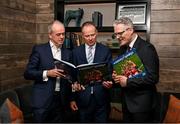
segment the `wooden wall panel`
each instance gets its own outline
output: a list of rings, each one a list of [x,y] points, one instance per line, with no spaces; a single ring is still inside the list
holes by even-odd
[[[151,33],[155,34],[159,33],[160,34],[168,33],[169,34],[180,33],[180,22],[169,22],[159,21],[161,22],[157,22],[151,23]]]
[[[1,90],[12,88],[25,83],[27,83],[30,81],[25,80],[22,75],[23,73],[23,69],[25,66],[29,57],[33,44],[43,43],[48,41],[47,26],[54,18],[54,0],[0,0],[0,63],[0,82]],[[180,92],[180,29],[180,11],[180,0],[151,0],[151,31],[150,40],[155,46],[157,50],[158,54],[160,58],[160,81],[158,85],[158,90],[163,91]],[[11,72],[11,69],[17,68],[18,69]],[[6,76],[5,73],[11,74]],[[15,74],[16,71],[19,74]]]
[[[151,0],[151,33],[150,40],[155,46],[157,50],[160,60],[160,82],[158,85],[158,90],[161,91],[180,92],[180,41],[180,0]]]
[[[44,3],[40,3],[36,5],[36,9],[37,7],[36,12],[39,13],[54,13],[54,3],[50,3],[42,4]]]
[[[167,69],[172,70],[170,69],[175,70],[177,70],[178,73],[180,70],[180,58],[169,58],[171,57],[167,58],[164,58],[160,57],[160,68],[163,69]],[[175,75],[169,75],[173,77]],[[179,76],[180,78],[180,73],[178,74]]]
[[[156,46],[157,45],[172,46],[180,46],[180,34],[151,34],[150,40],[151,38],[151,43],[152,43]]]
[[[54,3],[54,0],[36,0],[36,4],[40,4],[38,3],[42,4],[53,3]]]
[[[6,19],[1,19],[0,17],[0,31],[8,31],[8,24]]]
[[[7,41],[8,39],[8,33],[6,32],[0,31],[0,43],[3,43]]]
[[[179,92],[180,86],[178,82],[166,81],[167,82],[163,81],[165,82],[159,82],[157,85],[157,87],[158,91],[163,92],[175,92],[179,93],[180,91]]]
[[[151,22],[159,21],[164,22],[168,22],[171,21],[169,22],[175,21],[179,21],[180,19],[180,15],[179,17],[180,10],[166,10],[160,11],[156,10],[158,11],[152,11],[151,14],[152,15],[151,18]]]
[[[29,53],[29,52],[32,47],[32,45],[28,44],[11,44],[13,45],[7,44],[0,44],[0,53],[3,54],[1,53],[6,54],[18,54],[25,53]]]
[[[27,82],[23,77],[24,69],[27,63],[27,60],[32,49],[32,47],[36,40],[36,0],[1,0],[0,3],[0,56],[0,84],[1,88],[0,90],[4,90],[22,85]]]
[[[54,14],[37,14],[36,17],[36,23],[51,23],[54,19]]]
[[[10,0],[0,0],[0,6],[5,6],[6,7],[10,4]]]
[[[163,46],[155,46],[159,56],[161,57],[176,58],[180,58],[180,46],[167,46],[161,45]]]
[[[154,10],[160,10],[175,9],[179,9],[180,7],[180,1],[178,0],[151,0],[151,9]]]
[[[31,47],[31,44],[35,42],[36,38],[35,40],[36,36],[35,38],[35,33],[22,33],[24,34],[17,32],[19,33],[9,33],[8,36],[8,43],[14,43],[21,44],[19,43],[24,44],[22,43],[26,44],[30,44]]]
[[[180,70],[170,69],[163,69],[160,71],[160,75],[161,79],[160,77],[160,82],[167,82],[165,81],[170,82],[180,82],[180,77],[179,73],[180,75]]]
[[[44,43],[48,41],[48,33],[47,28],[49,23],[51,23],[54,19],[54,0],[36,0],[36,11],[37,9],[36,18],[36,34],[37,32],[36,37],[36,42],[37,44]]]
[[[35,15],[36,11],[36,0],[0,0],[0,6],[3,6],[11,9],[25,11],[25,12],[34,13]]]
[[[12,79],[18,77],[22,77],[24,72],[24,68],[15,68],[17,69],[13,68],[8,68],[0,70],[4,73],[1,73],[1,80],[5,80]]]
[[[171,68],[169,69],[161,69],[160,72],[160,80],[157,86],[158,86],[158,90],[162,91],[171,92],[180,92],[179,90],[180,88],[180,82],[179,84],[180,80],[180,76],[179,73],[180,75],[180,70],[175,69],[171,69]]]
[[[4,80],[0,82],[1,84],[1,88],[0,89],[1,91],[9,89],[12,89],[16,87],[20,87],[22,85],[28,84],[32,83],[32,81],[24,80],[24,79],[21,75],[21,77],[12,78],[7,80]]]
[[[27,33],[35,33],[36,31],[36,27],[35,29],[36,24],[34,23],[32,23],[17,21],[5,19],[0,19],[0,24],[1,28],[0,26],[0,31],[16,32]]]
[[[15,33],[17,32],[12,33],[4,32],[0,32],[0,42],[1,44],[5,44],[10,43],[10,44],[14,44],[18,43],[16,44],[23,43],[21,44],[26,43],[33,44],[31,43],[35,42],[36,38],[35,40],[35,34],[23,33],[25,34],[21,33]]]
[[[36,27],[35,29],[36,24],[34,23],[30,23],[17,21],[13,22],[15,21],[8,21],[8,31],[15,32],[31,33],[37,32],[36,31]]]
[[[35,23],[36,20],[34,19],[36,19],[34,15],[34,13],[29,13],[22,11],[11,9],[4,7],[0,7],[0,13],[1,13],[0,17],[6,19],[16,20],[19,21],[28,22]]]
[[[36,24],[36,26],[37,30],[35,30],[39,33],[46,33],[47,35],[48,31],[48,25],[50,24],[46,23],[40,23]]]
[[[44,35],[42,32],[41,34],[37,34],[36,37],[36,43],[41,44],[39,43],[44,43],[48,42],[48,36],[45,32]]]

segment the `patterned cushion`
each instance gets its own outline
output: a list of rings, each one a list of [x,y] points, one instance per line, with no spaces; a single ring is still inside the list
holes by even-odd
[[[7,98],[3,104],[2,105],[0,109],[0,119],[2,123],[22,123],[24,122],[23,118],[23,114],[21,110],[13,103]]]
[[[164,119],[164,123],[180,123],[180,100],[175,97],[176,96],[170,95],[170,98],[168,107],[165,118]]]

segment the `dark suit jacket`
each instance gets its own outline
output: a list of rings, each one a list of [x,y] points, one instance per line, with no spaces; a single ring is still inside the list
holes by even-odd
[[[52,100],[55,87],[56,78],[48,78],[48,81],[43,81],[42,77],[43,73],[43,70],[47,70],[52,69],[55,67],[52,53],[49,42],[45,44],[39,45],[37,45],[33,47],[31,55],[28,62],[27,67],[24,73],[24,75],[25,79],[34,80],[35,80],[33,88],[32,99],[32,106],[36,108],[48,108]],[[61,101],[63,105],[69,105],[68,100],[68,95],[71,90],[70,89],[70,85],[67,81],[67,80],[61,78],[60,85],[60,87]],[[66,49],[62,48],[61,51],[61,59],[67,61],[72,62],[72,55],[70,51]]]
[[[99,43],[97,43],[96,46],[95,54],[94,58],[93,63],[108,62],[109,64],[109,72],[111,76],[111,70],[112,72],[110,61],[111,63],[112,57],[112,55],[110,49],[103,45]],[[94,95],[98,104],[103,104],[108,101],[109,101],[109,97],[108,90],[103,87],[102,84],[98,84],[94,86]],[[86,57],[85,49],[85,45],[81,45],[81,46],[73,50],[73,62],[75,65],[86,64],[88,63]],[[77,93],[77,99],[76,99],[79,106],[87,106],[89,102],[91,94],[91,87],[89,86],[90,87],[86,87],[86,89]]]
[[[157,102],[156,97],[156,88],[155,84],[158,83],[159,79],[159,59],[156,51],[153,45],[146,41],[145,41],[138,36],[138,37],[133,47],[134,48],[136,49],[137,53],[145,67],[147,73],[145,77],[141,78],[131,78],[127,80],[127,86],[126,88],[122,88],[123,101],[125,101],[130,112],[143,112],[148,111],[155,107],[155,106]],[[122,54],[126,51],[125,47],[122,47],[121,50],[121,54]]]

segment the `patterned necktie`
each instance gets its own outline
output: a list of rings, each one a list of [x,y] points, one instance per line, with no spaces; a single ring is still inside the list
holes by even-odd
[[[93,61],[93,56],[92,51],[93,47],[91,45],[88,49],[88,58],[87,56],[88,63],[92,63]]]

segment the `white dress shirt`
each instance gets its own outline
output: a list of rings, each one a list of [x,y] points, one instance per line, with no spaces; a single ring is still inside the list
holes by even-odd
[[[132,49],[136,40],[137,40],[138,35],[136,34],[134,39],[133,39],[129,45],[130,48]]]
[[[54,45],[52,41],[49,41],[52,53],[54,59],[61,60],[61,48],[60,47],[58,48]],[[55,90],[56,91],[60,91],[60,77],[57,77],[56,81]],[[44,70],[43,73],[43,81],[48,81],[47,72],[47,70]]]

